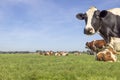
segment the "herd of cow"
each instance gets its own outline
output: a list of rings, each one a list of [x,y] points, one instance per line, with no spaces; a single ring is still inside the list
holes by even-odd
[[[69,54],[69,52],[63,51],[56,51],[58,52],[50,51],[40,51],[36,52],[40,55],[51,56],[55,55],[53,56],[68,56]],[[81,53],[79,52],[75,52],[72,54],[77,55],[81,55]]]
[[[89,42],[86,43],[86,46],[92,51],[96,53],[96,59],[100,61],[105,61],[116,62],[117,60],[116,51],[113,45],[114,40],[112,39],[115,38],[120,38],[120,8],[115,8],[107,10],[103,10],[101,11],[99,10],[95,7],[91,7],[84,13],[78,13],[76,16],[77,18],[81,20],[85,20],[86,26],[84,29],[84,34],[88,35],[92,35],[96,33],[99,33],[102,38],[103,36],[103,40],[97,40]]]

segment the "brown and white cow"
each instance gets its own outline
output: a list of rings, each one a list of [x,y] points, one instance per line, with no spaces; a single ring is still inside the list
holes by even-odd
[[[59,52],[57,52],[56,51],[55,56],[61,56],[63,55]]]
[[[94,40],[90,42],[86,42],[86,48],[88,48],[92,51],[94,52],[98,52],[104,48],[105,48],[106,44],[105,40]]]
[[[112,48],[108,48],[104,50],[97,53],[96,58],[98,61],[103,61],[116,62],[117,61],[116,50],[115,52]]]
[[[43,54],[46,56],[50,56],[54,54],[54,52],[52,51],[47,51]]]

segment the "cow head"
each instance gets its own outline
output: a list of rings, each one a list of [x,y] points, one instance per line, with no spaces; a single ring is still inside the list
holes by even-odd
[[[95,52],[96,52],[96,48],[94,44],[95,41],[90,41],[92,42],[86,42],[86,47],[84,48],[87,48]]]
[[[100,11],[98,10],[96,9],[98,8],[93,7],[89,8],[89,10],[85,13],[78,13],[76,16],[77,18],[81,20],[85,20],[86,26],[84,29],[84,34],[91,35],[95,33],[99,30],[100,26],[100,19],[101,21],[100,16]],[[104,16],[103,14],[102,16]]]
[[[77,14],[76,17],[81,20],[85,20],[86,26],[84,29],[84,33],[88,35],[91,35],[97,32],[98,31],[100,26],[99,27],[100,23],[100,16],[99,18],[100,11],[98,10],[96,9],[98,8],[92,7],[90,8],[89,9],[86,13],[82,14],[84,13],[81,13]]]

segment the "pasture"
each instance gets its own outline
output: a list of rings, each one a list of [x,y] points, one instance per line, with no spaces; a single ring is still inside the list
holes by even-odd
[[[120,62],[111,63],[109,62],[103,62],[95,61],[95,57],[90,55],[84,54],[77,56],[71,54],[68,56],[46,56],[35,54],[0,54],[0,80],[120,80]],[[120,60],[120,56],[118,56],[119,61]]]

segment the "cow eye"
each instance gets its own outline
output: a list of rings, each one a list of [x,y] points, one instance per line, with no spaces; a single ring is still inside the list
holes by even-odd
[[[95,16],[98,20],[99,19],[100,11],[98,10],[96,11],[95,12]]]

